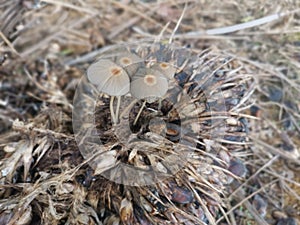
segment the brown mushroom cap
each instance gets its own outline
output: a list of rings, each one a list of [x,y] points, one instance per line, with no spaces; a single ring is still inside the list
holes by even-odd
[[[121,67],[116,64],[110,60],[106,59],[100,59],[100,60],[94,63],[88,68],[87,73],[88,80],[97,87],[98,90],[112,96],[119,96],[124,95],[129,92],[130,82],[127,72]]]
[[[163,74],[169,79],[175,78],[174,77],[174,76],[176,72],[177,69],[171,64],[166,62],[158,62],[154,63],[151,67],[152,69],[157,70],[161,72]]]
[[[168,89],[168,81],[166,77],[159,71],[148,68],[139,68],[133,77],[131,82],[130,91],[133,96],[139,99],[145,99],[150,102],[165,95]]]

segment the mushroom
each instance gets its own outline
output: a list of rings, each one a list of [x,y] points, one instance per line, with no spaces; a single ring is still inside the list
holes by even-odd
[[[87,73],[88,80],[97,87],[98,90],[111,96],[110,105],[110,109],[113,122],[115,124],[117,124],[120,105],[121,96],[127,94],[129,91],[130,84],[130,80],[128,75],[126,71],[120,66],[110,60],[106,59],[101,59],[94,63],[88,68]],[[115,95],[118,99],[116,113],[114,113],[113,104]]]
[[[129,76],[134,74],[137,70],[144,62],[145,61],[136,54],[131,52],[125,48],[119,48],[121,49],[116,49],[113,51],[106,54],[103,54],[100,59],[108,59],[112,61],[123,68],[128,74]]]
[[[156,70],[154,70],[150,68],[139,68],[135,74],[132,78],[132,81],[130,85],[130,91],[132,95],[138,99],[144,99],[148,102],[153,102],[158,98],[159,98],[163,97],[166,93],[168,89],[168,80],[163,74]]]
[[[152,69],[157,70],[161,72],[163,74],[169,79],[173,79],[177,69],[172,65],[170,63],[164,62],[156,62],[158,63],[154,63],[151,67]]]
[[[155,62],[155,63],[151,65],[151,67],[152,69],[160,71],[165,77],[169,80],[173,79],[175,74],[177,70],[177,68],[170,63],[166,62]],[[161,107],[161,100],[159,100],[159,111]]]
[[[153,102],[158,98],[159,98],[163,97],[166,93],[168,89],[168,81],[167,79],[160,71],[149,68],[148,68],[142,67],[144,68],[139,68],[135,74],[132,78],[132,81],[130,85],[130,91],[132,95],[138,99],[143,99],[145,100],[134,122],[134,126],[135,125],[142,111],[145,106],[146,102]]]
[[[134,75],[137,70],[143,65],[144,61],[144,60],[135,54],[133,53],[127,52],[123,52],[121,53],[116,55],[114,62],[123,68],[125,69],[129,76],[130,76]]]

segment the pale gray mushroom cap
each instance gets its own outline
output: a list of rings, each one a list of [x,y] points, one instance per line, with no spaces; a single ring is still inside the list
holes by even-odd
[[[123,68],[128,74],[130,76],[131,76],[136,72],[138,68],[144,65],[144,60],[136,54],[131,52],[127,49],[124,47],[122,48],[114,49],[111,51],[110,51],[103,53],[99,59],[108,59],[112,61]]]
[[[139,68],[133,77],[131,82],[130,91],[133,96],[139,99],[144,99],[149,102],[151,102],[159,98],[163,97],[166,93],[168,89],[168,81],[166,77],[159,71],[148,68]]]
[[[115,63],[125,69],[129,76],[133,76],[140,67],[144,64],[144,60],[137,55],[133,53],[127,52],[123,52],[121,53],[116,55],[115,59],[114,60]]]
[[[94,63],[88,68],[87,73],[88,80],[97,87],[98,90],[107,94],[111,96],[119,96],[127,94],[129,91],[130,84],[130,80],[128,75],[126,71],[121,67],[116,64],[110,60],[106,59],[100,59],[100,60]]]
[[[118,54],[116,54],[115,61],[115,63],[123,67],[126,67],[136,63],[144,62],[142,61],[144,60],[137,55],[133,53],[131,53],[127,51],[128,52],[122,52]]]
[[[175,78],[174,77],[174,76],[176,72],[177,69],[171,64],[166,62],[158,62],[154,63],[151,67],[151,68],[159,71],[163,74],[169,79]]]

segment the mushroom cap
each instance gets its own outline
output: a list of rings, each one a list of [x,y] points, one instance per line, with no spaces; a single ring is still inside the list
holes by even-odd
[[[125,67],[129,66],[133,64],[143,62],[143,59],[141,58],[137,55],[133,53],[131,53],[127,51],[128,52],[122,52],[118,54],[116,54],[115,60],[114,60],[116,64],[121,65],[119,66]]]
[[[123,68],[128,74],[130,76],[134,74],[137,70],[140,67],[144,64],[144,60],[136,54],[131,52],[126,47],[122,47],[122,48],[113,49],[113,50],[103,53],[99,59],[108,59],[112,61]]]
[[[161,72],[163,74],[169,79],[175,78],[174,77],[174,76],[176,72],[177,69],[171,64],[166,62],[158,62],[154,63],[151,67],[152,69],[157,70]]]
[[[133,96],[139,99],[146,99],[146,101],[151,102],[158,98],[163,97],[166,93],[168,89],[168,81],[167,79],[160,71],[154,70],[150,68],[139,68],[135,74],[132,78],[131,86],[130,87],[130,91]]]
[[[100,59],[100,60],[92,64],[87,70],[87,76],[89,81],[96,86],[98,90],[112,96],[119,96],[127,94],[129,91],[130,84],[130,80],[126,71],[121,67],[116,64],[110,60],[106,59]]]
[[[144,62],[144,60],[137,55],[133,53],[127,52],[123,52],[121,53],[116,55],[115,59],[114,60],[115,63],[123,68],[127,72],[129,76],[133,76],[138,69],[139,68],[143,66]]]

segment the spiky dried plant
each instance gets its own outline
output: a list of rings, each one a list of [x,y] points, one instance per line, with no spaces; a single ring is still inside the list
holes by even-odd
[[[225,206],[222,202],[222,197],[226,191],[226,187],[232,180],[241,178],[245,175],[246,171],[242,161],[236,158],[245,151],[248,141],[246,133],[248,129],[245,117],[240,111],[247,105],[247,98],[251,93],[252,78],[236,60],[211,49],[203,52],[197,53],[187,49],[159,43],[149,43],[145,42],[128,46],[127,51],[131,51],[143,58],[146,65],[150,62],[165,63],[174,62],[177,69],[174,78],[170,80],[167,93],[161,99],[147,103],[136,124],[134,121],[141,108],[142,102],[129,95],[125,96],[120,111],[120,120],[118,124],[111,123],[108,104],[108,96],[97,92],[93,86],[84,79],[79,86],[75,97],[73,115],[73,124],[78,145],[81,152],[95,170],[95,174],[102,175],[91,185],[89,199],[97,199],[97,209],[102,212],[103,224],[207,224],[214,224]],[[119,47],[123,52],[125,47],[115,46],[110,50],[115,53]]]

